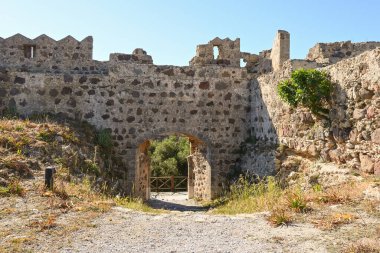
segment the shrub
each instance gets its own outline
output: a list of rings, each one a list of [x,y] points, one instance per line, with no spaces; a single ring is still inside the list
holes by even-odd
[[[278,84],[278,93],[281,98],[282,99],[293,107],[296,107],[300,105],[309,108],[313,114],[327,119],[328,109],[324,107],[330,100],[330,96],[332,85],[327,73],[318,70],[312,69],[307,70],[305,69],[300,69],[295,71],[291,73],[291,78],[283,81]]]
[[[96,144],[100,146],[105,152],[107,152],[111,150],[113,144],[112,141],[112,136],[109,130],[105,129],[102,129],[97,133],[96,138]]]

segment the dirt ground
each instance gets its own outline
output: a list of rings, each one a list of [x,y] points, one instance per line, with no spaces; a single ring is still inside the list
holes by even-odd
[[[195,202],[186,200],[186,193],[175,194],[168,193],[156,195],[152,194],[152,201],[157,207],[172,210],[168,213],[156,214],[150,214],[138,212],[115,206],[112,211],[96,219],[91,226],[76,232],[68,241],[67,245],[59,249],[59,252],[188,252],[340,252],[356,241],[366,237],[366,233],[375,230],[380,221],[364,214],[352,223],[330,231],[324,231],[309,223],[295,223],[291,225],[274,228],[264,219],[269,213],[261,213],[246,215],[227,216],[211,214],[197,205]],[[338,210],[339,206],[331,207]]]

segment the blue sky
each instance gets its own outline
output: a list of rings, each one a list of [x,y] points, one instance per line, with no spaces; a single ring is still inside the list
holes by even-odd
[[[44,33],[55,39],[60,39],[69,34],[80,40],[89,35],[94,36],[94,58],[98,60],[107,60],[111,52],[131,53],[135,48],[144,48],[153,58],[155,64],[166,65],[186,65],[195,54],[196,45],[205,43],[217,36],[221,38],[241,38],[241,51],[255,53],[271,48],[275,32],[279,29],[288,30],[291,35],[291,58],[305,58],[309,48],[318,42],[329,42],[351,40],[355,42],[364,41],[380,41],[380,0],[374,0],[134,0],[61,0],[0,0],[0,37],[8,37],[16,33],[21,33],[32,39]]]

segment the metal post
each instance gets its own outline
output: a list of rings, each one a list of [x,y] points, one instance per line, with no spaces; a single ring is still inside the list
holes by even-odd
[[[55,172],[55,168],[53,167],[47,167],[45,170],[45,184],[46,188],[52,190],[53,188],[54,179],[53,176]]]

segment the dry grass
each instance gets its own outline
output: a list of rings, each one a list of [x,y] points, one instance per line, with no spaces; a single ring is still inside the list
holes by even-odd
[[[378,240],[372,239],[368,239],[366,240],[361,240],[357,242],[352,244],[345,249],[344,248],[343,253],[379,253],[380,251],[380,242],[379,244]]]
[[[212,213],[225,214],[254,213],[260,211],[269,211],[270,215],[266,218],[271,224],[276,226],[289,224],[295,220],[311,221],[317,227],[323,230],[331,230],[339,227],[342,225],[354,222],[356,216],[348,212],[332,213],[327,207],[331,205],[353,206],[357,206],[363,203],[362,193],[366,186],[368,186],[368,182],[349,182],[324,189],[320,187],[302,191],[300,187],[295,187],[284,189],[280,188],[278,184],[273,178],[261,181],[256,184],[249,184],[243,177],[236,184],[232,186],[227,198],[215,201],[210,205],[214,207]],[[366,205],[373,213],[377,213],[378,203],[375,201],[367,201]],[[318,217],[318,213],[325,213],[323,217]]]
[[[250,213],[262,211],[266,211],[274,209],[278,204],[279,200],[283,193],[282,190],[274,179],[274,178],[269,177],[267,181],[261,181],[256,184],[249,184],[245,178],[241,177],[236,184],[232,185],[231,190],[227,195],[227,199],[217,200],[209,205],[217,207],[213,211],[213,213],[224,214],[228,214],[232,215],[242,213]]]
[[[45,215],[41,220],[31,222],[29,225],[30,227],[34,228],[38,228],[39,231],[43,231],[44,230],[53,228],[57,226],[56,221],[56,215],[52,214],[48,213],[50,214]]]
[[[361,204],[364,210],[368,213],[376,217],[380,217],[380,201],[376,200],[364,200]],[[379,233],[379,238],[380,236],[380,231]]]
[[[96,135],[92,128],[81,125],[74,128],[67,127],[73,123],[67,123],[67,126],[59,124],[45,117],[37,121],[0,119],[0,176],[5,187],[0,187],[0,252],[28,252],[37,245],[47,245],[47,241],[58,240],[57,244],[62,244],[66,237],[79,229],[92,226],[93,220],[116,205],[120,205],[136,210],[155,213],[160,212],[151,208],[140,200],[129,198],[116,198],[104,193],[108,191],[106,185],[100,190],[95,190],[94,185],[90,179],[95,174],[99,174],[102,163],[100,149],[97,156],[94,155],[95,145],[92,141]],[[39,165],[54,164],[57,171],[55,175],[54,186],[52,190],[45,189],[43,175]],[[92,176],[87,177],[86,172],[91,172]],[[61,151],[64,146],[65,152]],[[49,235],[47,240],[45,234]],[[80,149],[81,156],[78,155]],[[11,221],[11,226],[7,223]]]
[[[267,218],[267,219],[269,222],[271,224],[276,227],[285,225],[288,226],[293,220],[292,214],[286,209],[277,208],[273,210],[272,210],[270,214]]]
[[[24,156],[20,154],[8,154],[1,157],[0,158],[0,168],[7,169],[9,173],[10,174],[14,174],[22,178],[29,178],[33,176],[33,173],[29,167]]]
[[[324,230],[330,230],[335,229],[342,225],[351,223],[358,218],[354,215],[350,213],[334,213],[327,216],[326,216],[321,219],[312,221],[315,225],[316,227],[321,229]]]

